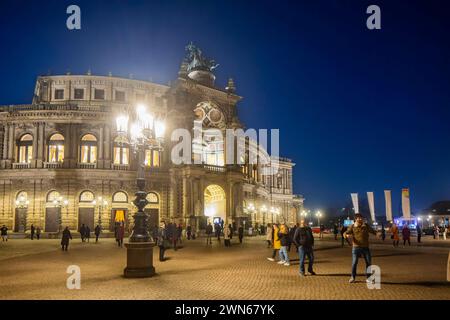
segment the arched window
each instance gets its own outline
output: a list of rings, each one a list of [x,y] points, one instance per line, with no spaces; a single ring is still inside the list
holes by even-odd
[[[63,162],[64,158],[64,136],[58,133],[56,133],[51,136],[49,140],[48,147],[48,161],[51,162]]]
[[[147,201],[152,204],[156,204],[159,203],[159,198],[157,194],[153,192],[149,192],[146,197]]]
[[[128,165],[129,163],[129,142],[126,138],[122,137],[117,137],[114,141],[114,164],[121,165]]]
[[[59,192],[54,190],[52,191],[50,191],[47,195],[46,202],[49,203],[53,203],[56,199],[56,201],[61,200],[61,197]]]
[[[21,163],[30,163],[32,159],[33,147],[33,136],[30,134],[25,134],[19,139],[18,144],[18,162]]]
[[[85,134],[81,139],[81,143],[80,162],[83,163],[96,163],[97,159],[97,140],[95,136],[91,134]]]
[[[205,137],[205,143],[203,147],[203,151],[202,158],[203,163],[210,165],[220,166],[224,166],[224,146],[223,139],[216,137]]]
[[[80,195],[79,201],[82,202],[87,202],[92,203],[94,199],[94,194],[90,191],[83,191]]]
[[[161,151],[157,150],[151,150],[147,149],[145,154],[145,158],[144,162],[145,166],[154,167],[159,167],[161,164]]]
[[[112,198],[112,202],[115,203],[128,203],[128,195],[126,193],[122,191],[115,192]]]

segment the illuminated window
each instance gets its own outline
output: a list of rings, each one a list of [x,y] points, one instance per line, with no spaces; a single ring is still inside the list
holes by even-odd
[[[20,139],[18,143],[18,162],[21,163],[30,163],[32,159],[33,148],[32,143],[33,145],[33,139],[32,135],[28,134],[24,134]]]
[[[81,141],[80,152],[80,162],[83,163],[96,163],[97,157],[97,140],[95,136],[91,134],[87,134],[82,137]]]
[[[64,138],[61,134],[57,133],[58,134],[54,134],[50,137],[48,149],[48,161],[51,162],[63,162],[64,158]]]
[[[82,202],[87,202],[92,203],[94,199],[94,194],[90,191],[84,191],[80,194],[80,198],[79,201]]]
[[[117,137],[114,141],[114,164],[121,165],[128,165],[129,163],[129,144],[128,140],[123,138]]]
[[[207,144],[203,146],[203,154],[202,159],[203,163],[210,165],[220,166],[224,166],[224,145],[222,141],[213,141],[205,143]]]
[[[157,194],[153,192],[149,192],[146,197],[147,201],[152,204],[156,204],[159,203],[159,199]]]
[[[59,192],[54,190],[52,191],[50,191],[47,195],[46,202],[49,203],[53,203],[56,199],[56,201],[61,200],[61,197]]]
[[[127,203],[128,201],[128,197],[126,193],[122,191],[117,191],[119,192],[114,193],[112,202],[113,201],[115,203]]]
[[[161,164],[161,156],[160,151],[156,150],[146,150],[144,164],[146,165],[144,166],[155,167],[159,167]]]

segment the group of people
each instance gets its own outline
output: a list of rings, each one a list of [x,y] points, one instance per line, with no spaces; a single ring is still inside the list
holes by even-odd
[[[151,232],[152,237],[155,242],[160,249],[159,254],[159,258],[160,262],[165,261],[164,255],[166,250],[172,247],[176,252],[177,248],[178,250],[177,243],[182,243],[182,239],[183,229],[181,224],[176,225],[174,222],[169,222],[167,225],[164,220],[160,224],[159,228],[155,226]],[[195,232],[190,225],[187,228],[187,236],[188,240],[196,238]]]
[[[231,247],[231,241],[235,231],[231,224],[224,224],[223,219],[221,224],[215,222],[214,229],[210,221],[208,224],[205,231],[206,237],[206,244],[212,244],[212,235],[214,230],[215,236],[220,243],[220,238],[223,233],[225,247]],[[244,233],[244,229],[242,225],[239,225],[237,229],[239,242],[241,244],[243,241]]]
[[[41,229],[38,225],[36,228],[33,224],[31,224],[30,229],[30,237],[32,241],[36,235],[36,239],[39,240],[40,238],[41,233]]]
[[[309,261],[308,268],[308,273],[311,275],[316,275],[313,269],[314,257],[313,249],[314,243],[314,238],[312,230],[309,226],[306,225],[304,220],[301,220],[300,223],[290,228],[285,224],[267,224],[267,231],[266,240],[269,247],[273,247],[272,256],[267,258],[270,261],[274,261],[278,252],[279,258],[278,264],[286,266],[290,266],[289,253],[293,243],[299,256],[300,266],[300,275],[305,277],[305,259],[307,256]]]
[[[314,238],[312,230],[308,225],[306,225],[304,220],[300,220],[302,221],[290,230],[285,224],[280,224],[268,225],[268,234],[266,239],[268,243],[273,249],[271,257],[267,258],[270,261],[275,261],[277,251],[279,255],[278,265],[290,266],[289,254],[290,244],[294,244],[298,253],[300,269],[299,274],[303,277],[306,275],[305,270],[305,258],[308,257],[308,272],[310,276],[316,274],[313,268],[314,264]],[[360,257],[364,258],[366,265],[366,270],[371,264],[371,253],[369,247],[369,234],[374,234],[379,236],[375,230],[368,224],[363,222],[363,218],[361,214],[356,214],[354,224],[342,231],[343,238],[347,240],[352,246],[352,261],[351,276],[349,282],[354,284],[356,276],[358,261]],[[372,281],[367,273],[368,281]]]

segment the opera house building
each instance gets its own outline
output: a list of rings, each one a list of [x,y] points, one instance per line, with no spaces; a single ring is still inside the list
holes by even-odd
[[[14,233],[27,235],[32,224],[41,228],[45,235],[51,235],[66,226],[75,231],[83,224],[88,225],[92,231],[97,224],[101,224],[103,232],[113,231],[115,223],[122,222],[130,229],[136,208],[133,202],[137,189],[136,178],[139,171],[143,170],[148,203],[145,208],[150,228],[163,220],[192,226],[198,230],[204,229],[208,221],[215,222],[222,220],[235,225],[243,224],[246,229],[274,222],[297,223],[303,205],[303,197],[293,193],[292,171],[294,164],[291,160],[277,156],[278,168],[274,174],[265,174],[262,169],[275,159],[272,155],[263,163],[250,163],[250,148],[246,149],[242,163],[226,164],[226,140],[205,137],[199,146],[193,148],[192,158],[196,158],[195,163],[174,163],[171,153],[177,142],[170,138],[175,129],[182,128],[193,132],[195,120],[204,128],[221,130],[245,128],[237,116],[237,106],[242,97],[237,94],[233,79],[229,80],[225,89],[215,86],[214,66],[204,57],[199,49],[190,44],[187,48],[188,53],[181,65],[177,78],[168,85],[108,75],[52,75],[38,76],[31,105],[0,105],[0,225],[4,224]],[[138,106],[145,106],[152,118],[164,120],[164,133],[157,148],[152,144],[139,155],[137,143],[129,134],[121,134],[117,118],[124,115],[134,120]],[[156,130],[156,121],[151,128]]]

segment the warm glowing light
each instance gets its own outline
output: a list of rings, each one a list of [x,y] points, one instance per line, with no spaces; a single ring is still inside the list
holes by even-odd
[[[151,130],[153,129],[153,125],[154,119],[152,115],[148,113],[147,112],[144,116],[143,114],[143,118],[142,118],[144,129]]]
[[[136,112],[139,120],[143,120],[145,115],[147,114],[147,107],[143,104],[138,104],[136,108]]]
[[[142,129],[137,123],[133,123],[130,128],[130,134],[132,139],[135,140],[136,140],[142,137]]]

